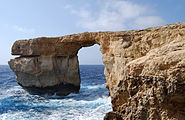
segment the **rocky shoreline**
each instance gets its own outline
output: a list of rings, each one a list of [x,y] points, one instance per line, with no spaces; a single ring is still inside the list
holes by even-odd
[[[12,55],[20,55],[20,57],[9,61],[10,68],[13,70],[17,78],[18,83],[22,85],[25,88],[31,88],[30,91],[34,90],[33,86],[40,89],[55,86],[70,84],[70,87],[67,87],[65,92],[55,87],[54,91],[57,91],[59,95],[66,95],[71,92],[79,92],[80,81],[79,66],[77,54],[79,49],[97,44],[99,44],[103,57],[102,57],[105,68],[104,72],[106,79],[112,102],[113,111],[106,114],[104,119],[109,120],[115,119],[132,120],[184,120],[185,116],[185,38],[185,22],[184,22],[140,30],[136,30],[115,32],[87,32],[79,34],[75,34],[59,37],[48,38],[44,37],[26,40],[22,40],[16,41],[12,47]],[[73,88],[71,87],[76,86],[74,91],[68,90],[68,88]]]

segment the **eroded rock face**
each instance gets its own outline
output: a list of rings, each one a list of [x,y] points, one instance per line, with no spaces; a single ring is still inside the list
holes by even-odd
[[[10,61],[9,64],[12,69],[16,74],[18,82],[23,86],[38,86],[42,84],[37,81],[41,81],[43,82],[42,86],[54,85],[58,85],[61,83],[69,83],[75,86],[80,86],[80,81],[78,69],[78,62],[68,64],[69,66],[64,69],[62,73],[76,76],[68,79],[61,75],[52,71],[57,70],[68,62],[61,62],[65,58],[57,58],[57,56],[76,56],[80,48],[90,46],[96,44],[100,44],[100,49],[103,55],[103,62],[105,66],[105,75],[112,102],[113,112],[107,113],[104,119],[114,119],[137,120],[167,120],[165,119],[174,120],[184,120],[185,116],[185,48],[185,22],[180,23],[134,31],[108,32],[100,32],[76,34],[61,37],[49,38],[39,38],[28,40],[16,41],[12,48],[12,55],[21,55],[21,57]],[[51,58],[53,60],[49,60],[55,67],[56,63],[59,68],[53,67],[49,68],[39,65],[39,67],[33,67],[34,71],[28,66],[33,66],[35,59],[38,57],[42,64],[42,56],[44,61]],[[40,70],[46,69],[50,69],[49,73],[54,79],[48,81],[48,83],[41,77],[49,71],[43,71],[39,78],[36,68]],[[31,83],[30,81],[25,79],[28,72],[31,76],[35,77]],[[76,57],[67,59],[69,61],[77,61]],[[67,72],[70,68],[74,73]],[[60,80],[55,79],[60,77]],[[27,73],[27,66],[29,68]],[[71,68],[72,65],[74,69]]]
[[[60,95],[67,95],[70,93],[78,93],[78,92],[80,88],[80,77],[79,68],[78,57],[76,56],[39,56],[29,57],[25,56],[23,57],[19,57],[15,59],[10,60],[9,63],[10,67],[14,72],[16,76],[18,84],[27,89],[28,91],[42,93],[46,93]]]

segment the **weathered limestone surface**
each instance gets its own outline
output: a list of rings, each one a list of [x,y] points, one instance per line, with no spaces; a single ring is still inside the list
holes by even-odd
[[[29,57],[25,56],[23,57],[19,57],[15,59],[9,60],[9,64],[11,68],[15,73],[17,80],[18,83],[22,86],[28,90],[33,92],[46,93],[52,94],[56,93],[58,95],[67,95],[72,92],[78,93],[77,92],[79,91],[80,87],[80,75],[79,70],[78,57],[76,56],[39,56]]]
[[[80,86],[80,80],[77,56],[78,50],[82,47],[91,46],[95,44],[100,44],[100,49],[103,55],[103,62],[105,66],[105,71],[104,71],[107,82],[107,87],[109,90],[112,102],[113,111],[106,114],[105,119],[146,120],[185,120],[185,22],[180,23],[134,31],[108,32],[97,32],[68,35],[67,36],[51,38],[40,38],[16,41],[12,48],[12,55],[20,55],[20,57],[10,61],[9,64],[17,77],[18,83],[25,87],[35,86],[41,89],[50,86],[55,86],[60,84],[64,85],[64,83],[74,86]],[[43,65],[47,63],[50,65]],[[58,89],[56,91],[60,93]]]

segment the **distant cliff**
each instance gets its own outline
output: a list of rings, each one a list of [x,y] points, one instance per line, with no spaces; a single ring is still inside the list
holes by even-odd
[[[61,37],[48,38],[44,37],[27,40],[22,40],[16,41],[12,47],[12,55],[20,55],[20,57],[10,60],[9,64],[11,68],[15,73],[18,83],[23,87],[29,91],[62,95],[67,95],[72,92],[78,93],[80,86],[80,81],[79,66],[77,54],[79,49],[97,44],[100,44],[100,49],[103,55],[102,59],[105,67],[104,73],[107,81],[107,87],[109,90],[112,102],[113,111],[106,114],[104,119],[113,120],[111,119],[140,120],[185,120],[185,22],[163,26],[138,30],[115,32],[95,32],[69,35]]]

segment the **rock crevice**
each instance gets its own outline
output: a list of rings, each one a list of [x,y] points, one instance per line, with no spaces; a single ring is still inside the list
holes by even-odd
[[[11,68],[16,74],[18,83],[25,88],[31,91],[35,90],[41,92],[57,93],[59,95],[67,95],[72,92],[78,92],[80,87],[80,83],[79,64],[77,55],[79,48],[91,46],[95,44],[99,44],[103,57],[102,57],[105,68],[104,72],[106,79],[112,102],[113,111],[106,114],[105,119],[109,119],[142,120],[154,120],[158,119],[165,120],[167,119],[172,120],[183,120],[185,117],[185,51],[185,22],[139,30],[112,32],[87,32],[79,34],[75,34],[59,37],[48,38],[44,37],[27,40],[22,40],[16,41],[12,47],[12,55],[19,55],[22,57],[10,60],[9,64]]]

